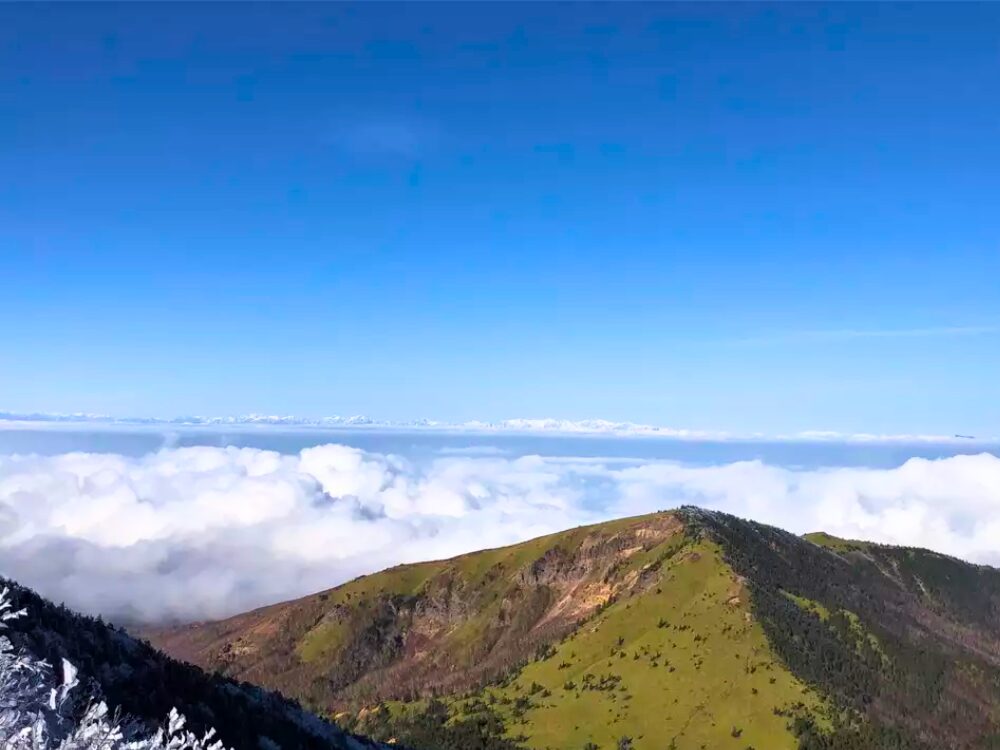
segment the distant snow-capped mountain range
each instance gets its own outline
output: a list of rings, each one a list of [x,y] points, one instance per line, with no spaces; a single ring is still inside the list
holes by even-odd
[[[540,433],[558,435],[589,435],[647,437],[710,441],[741,440],[786,440],[828,442],[968,442],[995,443],[1000,439],[957,434],[953,435],[847,433],[829,431],[804,431],[791,434],[735,433],[720,431],[681,429],[663,426],[598,419],[573,420],[549,418],[517,418],[494,421],[451,422],[425,419],[411,420],[381,420],[362,415],[311,417],[254,414],[231,416],[123,417],[89,413],[21,413],[0,411],[0,426],[32,426],[84,424],[91,425],[205,427],[248,426],[329,429],[369,429],[428,430],[479,433]]]
[[[0,420],[37,423],[81,423],[135,425],[219,426],[240,425],[266,425],[300,427],[326,427],[331,428],[354,427],[488,431],[620,434],[646,434],[679,437],[724,438],[728,433],[676,429],[658,426],[596,419],[580,420],[546,419],[526,419],[522,418],[492,421],[449,422],[425,419],[413,420],[380,420],[362,415],[311,417],[254,414],[231,416],[123,417],[86,413],[24,413],[0,412]]]

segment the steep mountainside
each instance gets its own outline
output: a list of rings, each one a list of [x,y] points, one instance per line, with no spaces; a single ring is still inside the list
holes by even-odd
[[[692,508],[570,530],[504,549],[486,551],[444,561],[397,567],[317,595],[251,612],[228,620],[148,633],[150,640],[170,653],[225,674],[278,689],[312,708],[383,739],[396,738],[417,748],[737,748],[1000,748],[1000,572],[920,550],[885,547],[812,534],[805,539],[774,528]],[[474,726],[475,743],[456,736]]]
[[[241,750],[266,750],[271,747],[310,749],[371,750],[385,746],[352,736],[279,695],[218,676],[207,675],[198,668],[174,660],[97,619],[85,617],[49,603],[30,590],[0,578],[0,589],[8,588],[12,610],[26,609],[27,616],[7,621],[3,631],[15,647],[57,666],[65,657],[80,671],[78,676],[87,694],[96,695],[121,710],[127,719],[155,726],[161,723],[173,707],[186,716],[189,725],[199,736],[212,727],[226,746]]]
[[[247,680],[267,684],[330,709],[357,701],[412,698],[428,693],[468,689],[523,663],[541,645],[556,641],[616,595],[649,587],[653,575],[638,575],[646,563],[659,563],[684,541],[683,526],[675,516],[664,515],[569,531],[511,547],[470,554],[450,560],[397,567],[291,603],[275,605],[227,620],[152,634],[153,643],[180,657]]]

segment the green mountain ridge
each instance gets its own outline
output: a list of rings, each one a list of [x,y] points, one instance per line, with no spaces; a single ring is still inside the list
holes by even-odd
[[[843,540],[820,533],[799,537],[779,529],[694,507],[569,530],[514,546],[381,571],[322,593],[215,622],[147,632],[146,636],[165,652],[229,676],[275,689],[363,734],[431,750],[486,748],[757,748],[995,748],[1000,740],[1000,572],[930,552]]]

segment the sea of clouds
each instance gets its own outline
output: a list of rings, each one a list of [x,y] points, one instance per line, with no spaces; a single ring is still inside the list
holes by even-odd
[[[489,450],[446,453],[422,462],[330,443],[289,455],[255,448],[207,447],[167,448],[138,458],[106,453],[71,453],[53,456],[0,456],[0,572],[75,608],[124,621],[155,622],[215,618],[322,589],[396,563],[432,559],[510,543],[589,522],[693,503],[803,532],[821,529],[840,536],[926,547],[978,562],[1000,563],[1000,458],[986,453],[930,460],[914,458],[895,468],[793,469],[750,460],[713,466],[691,466],[669,461],[503,455]]]

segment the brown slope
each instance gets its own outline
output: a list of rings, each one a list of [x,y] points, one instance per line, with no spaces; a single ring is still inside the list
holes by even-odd
[[[660,513],[566,531],[506,548],[483,551],[448,560],[396,567],[312,596],[259,609],[227,620],[145,632],[144,636],[167,653],[206,668],[294,695],[316,709],[331,710],[349,703],[465,690],[519,665],[568,632],[615,597],[648,586],[659,563],[682,543],[685,528],[676,513]]]

